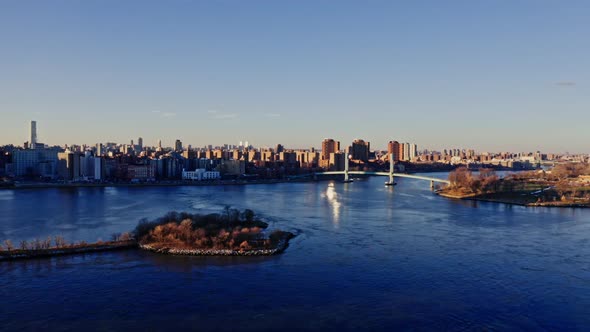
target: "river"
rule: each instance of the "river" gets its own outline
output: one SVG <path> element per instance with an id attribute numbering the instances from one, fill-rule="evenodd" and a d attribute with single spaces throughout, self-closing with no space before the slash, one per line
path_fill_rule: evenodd
<path id="1" fill-rule="evenodd" d="M 434 195 L 426 181 L 398 178 L 396 187 L 384 187 L 385 178 L 371 178 L 351 183 L 327 182 L 237 186 L 55 189 L 0 191 L 0 240 L 10 239 L 14 242 L 62 234 L 67 240 L 107 240 L 112 234 L 132 230 L 140 218 L 156 218 L 171 210 L 206 213 L 219 211 L 226 205 L 241 209 L 250 208 L 276 228 L 292 231 L 297 234 L 284 254 L 271 257 L 172 257 L 137 251 L 126 251 L 0 263 L 0 330 L 154 330 L 173 329 L 223 330 L 440 330 L 584 330 L 590 326 L 590 209 L 529 208 L 492 203 L 450 200 Z"/>

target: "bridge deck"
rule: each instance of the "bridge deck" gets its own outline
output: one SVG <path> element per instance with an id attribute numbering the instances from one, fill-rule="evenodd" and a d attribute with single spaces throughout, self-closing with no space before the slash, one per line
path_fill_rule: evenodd
<path id="1" fill-rule="evenodd" d="M 429 177 L 416 175 L 407 174 L 399 173 L 394 173 L 393 176 L 398 177 L 416 179 L 436 182 L 441 183 L 450 184 L 450 181 L 443 179 Z M 348 174 L 351 175 L 366 175 L 381 176 L 385 176 L 389 177 L 391 173 L 385 172 L 377 172 L 355 171 L 349 171 Z M 346 171 L 330 171 L 326 172 L 315 173 L 317 175 L 344 175 Z"/>

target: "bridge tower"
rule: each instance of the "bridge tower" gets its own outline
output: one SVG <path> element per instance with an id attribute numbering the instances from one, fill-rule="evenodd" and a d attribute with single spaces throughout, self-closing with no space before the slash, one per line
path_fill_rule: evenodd
<path id="1" fill-rule="evenodd" d="M 389 178 L 389 182 L 386 183 L 386 185 L 390 186 L 395 185 L 394 176 L 394 171 L 395 163 L 393 157 L 393 153 L 389 155 L 390 159 L 390 163 Z"/>
<path id="2" fill-rule="evenodd" d="M 344 178 L 344 182 L 351 182 L 351 180 L 349 178 L 349 157 L 348 153 L 345 153 L 345 162 Z"/>

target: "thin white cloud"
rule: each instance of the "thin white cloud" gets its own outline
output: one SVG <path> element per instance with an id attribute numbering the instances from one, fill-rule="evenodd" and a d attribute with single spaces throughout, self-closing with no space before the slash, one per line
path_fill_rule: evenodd
<path id="1" fill-rule="evenodd" d="M 566 86 L 568 87 L 577 85 L 576 84 L 576 82 L 572 81 L 559 81 L 555 83 L 556 85 L 561 86 Z"/>
<path id="2" fill-rule="evenodd" d="M 210 118 L 218 120 L 233 119 L 238 117 L 239 115 L 236 113 L 229 113 L 223 114 L 225 113 L 221 113 L 219 114 L 215 114 Z"/>
<path id="3" fill-rule="evenodd" d="M 216 110 L 208 110 L 207 113 L 212 114 L 218 113 L 218 111 Z"/>
<path id="4" fill-rule="evenodd" d="M 164 112 L 157 110 L 153 110 L 155 111 L 151 111 L 151 113 L 162 118 L 166 118 L 175 117 L 176 115 L 176 113 L 174 112 Z"/>
<path id="5" fill-rule="evenodd" d="M 265 113 L 265 116 L 268 117 L 272 117 L 274 118 L 282 116 L 280 115 L 282 114 L 274 113 Z"/>

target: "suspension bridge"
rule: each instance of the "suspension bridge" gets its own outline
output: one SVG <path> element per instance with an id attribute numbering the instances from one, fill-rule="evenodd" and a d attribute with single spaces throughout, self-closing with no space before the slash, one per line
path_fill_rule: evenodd
<path id="1" fill-rule="evenodd" d="M 414 175 L 401 173 L 395 173 L 395 162 L 392 162 L 393 158 L 393 154 L 390 155 L 390 167 L 389 172 L 358 171 L 349 171 L 349 161 L 348 154 L 346 154 L 345 159 L 345 169 L 342 171 L 334 171 L 318 172 L 310 175 L 316 176 L 329 175 L 344 175 L 344 182 L 352 182 L 351 175 L 377 176 L 381 176 L 388 177 L 389 181 L 385 185 L 395 185 L 395 177 L 408 178 L 421 180 L 430 181 L 430 186 L 433 190 L 435 183 L 441 183 L 447 185 L 451 184 L 449 180 L 437 178 L 418 175 Z"/>

